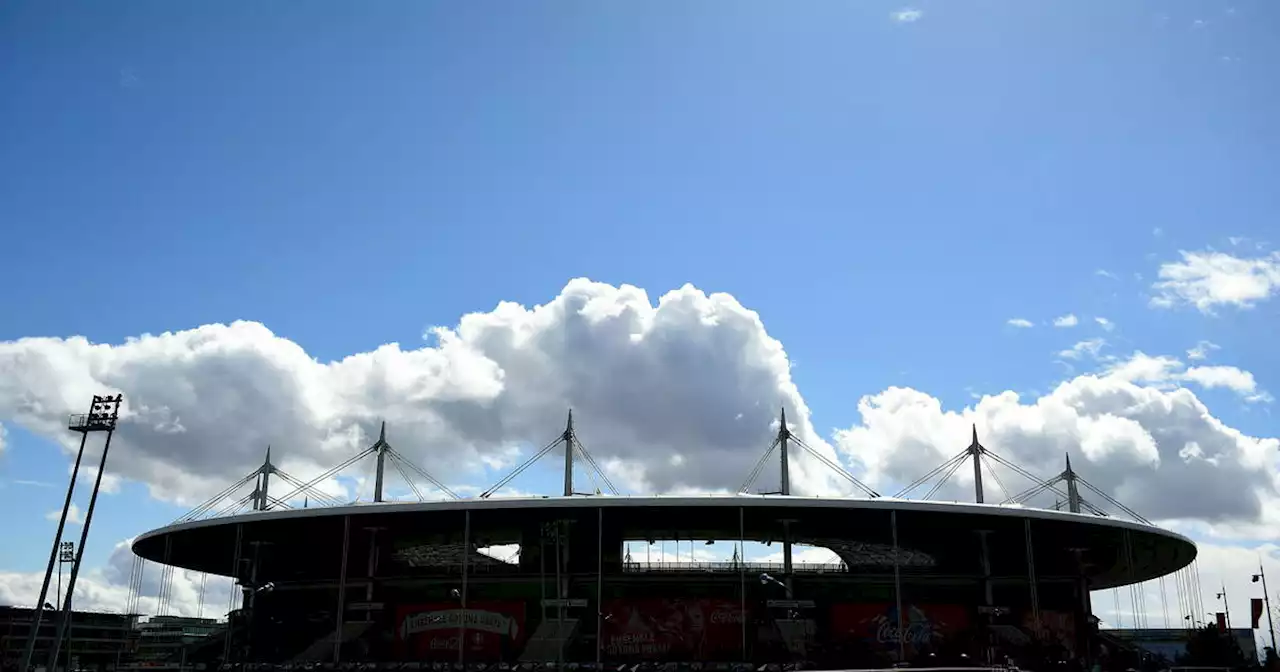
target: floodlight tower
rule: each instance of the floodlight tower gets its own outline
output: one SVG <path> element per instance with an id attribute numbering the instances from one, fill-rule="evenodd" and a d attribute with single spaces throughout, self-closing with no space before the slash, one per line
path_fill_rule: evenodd
<path id="1" fill-rule="evenodd" d="M 59 624 L 49 660 L 48 669 L 55 669 L 63 642 L 67 635 L 71 617 L 71 606 L 76 582 L 82 563 L 83 555 L 103 477 L 112 437 L 116 428 L 123 395 L 110 396 L 95 396 L 90 413 L 70 416 L 68 428 L 86 437 L 89 433 L 106 432 L 106 437 L 93 487 L 83 523 L 61 611 Z M 37 629 L 32 629 L 29 648 L 33 647 Z M 68 513 L 64 507 L 63 518 Z"/>
<path id="2" fill-rule="evenodd" d="M 45 575 L 32 618 L 32 623 L 23 655 L 20 670 L 25 672 L 29 670 L 48 592 L 55 565 L 58 561 L 62 538 L 87 440 L 90 431 L 103 431 L 96 428 L 99 424 L 108 428 L 108 446 L 110 439 L 110 432 L 114 429 L 122 396 L 112 397 L 95 396 L 89 414 L 72 416 L 69 425 L 70 430 L 80 432 L 82 436 L 53 542 Z M 72 577 L 79 564 L 73 561 Z M 88 531 L 87 519 L 82 534 Z M 106 452 L 105 448 L 102 456 L 105 463 Z M 69 600 L 71 592 L 70 586 L 67 595 Z M 102 472 L 99 468 L 99 481 Z M 91 424 L 95 428 L 87 429 Z"/>

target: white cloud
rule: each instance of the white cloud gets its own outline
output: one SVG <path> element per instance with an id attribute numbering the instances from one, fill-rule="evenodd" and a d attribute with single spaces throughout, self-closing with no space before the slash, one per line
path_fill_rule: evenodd
<path id="1" fill-rule="evenodd" d="M 1200 366 L 1189 368 L 1181 374 L 1180 379 L 1192 382 L 1206 388 L 1225 388 L 1244 396 L 1249 402 L 1272 401 L 1271 396 L 1264 391 L 1259 391 L 1253 374 L 1233 366 Z"/>
<path id="2" fill-rule="evenodd" d="M 79 508 L 75 503 L 71 503 L 68 509 L 67 514 L 66 524 L 71 525 L 80 525 L 84 523 L 83 515 Z M 50 521 L 57 522 L 61 516 L 62 510 L 56 509 L 46 513 L 45 518 Z"/>
<path id="3" fill-rule="evenodd" d="M 872 485 L 891 490 L 893 485 L 909 483 L 931 466 L 941 464 L 965 447 L 971 423 L 977 425 L 984 446 L 1029 471 L 1046 477 L 1061 471 L 1064 452 L 1072 454 L 1074 467 L 1089 481 L 1151 519 L 1188 519 L 1228 522 L 1258 521 L 1280 491 L 1280 439 L 1250 437 L 1216 419 L 1193 392 L 1185 388 L 1144 385 L 1143 380 L 1169 381 L 1177 376 L 1176 361 L 1140 356 L 1103 374 L 1083 375 L 1067 381 L 1046 395 L 1026 401 L 1013 391 L 987 396 L 971 406 L 947 411 L 938 399 L 912 388 L 892 388 L 859 400 L 860 423 L 837 433 L 836 443 L 844 455 L 863 466 Z M 942 497 L 971 499 L 972 474 L 962 468 Z M 1008 476 L 1011 494 L 1031 485 L 1017 476 Z"/>
<path id="4" fill-rule="evenodd" d="M 1220 349 L 1221 347 L 1209 341 L 1202 340 L 1198 342 L 1196 346 L 1186 351 L 1188 359 L 1195 360 L 1202 360 L 1207 359 L 1210 352 Z"/>
<path id="5" fill-rule="evenodd" d="M 895 22 L 904 23 L 911 23 L 919 20 L 923 17 L 924 12 L 920 10 L 912 8 L 905 8 L 891 13 L 891 17 Z"/>
<path id="6" fill-rule="evenodd" d="M 1108 279 L 1118 280 L 1118 277 L 1114 274 L 1104 269 L 1099 269 L 1095 271 L 1095 275 L 1101 277 L 1110 278 Z"/>
<path id="7" fill-rule="evenodd" d="M 6 447 L 6 443 L 7 431 L 2 423 L 0 423 L 0 453 L 3 453 Z"/>
<path id="8" fill-rule="evenodd" d="M 1212 313 L 1214 308 L 1221 306 L 1233 306 L 1237 308 L 1249 308 L 1280 293 L 1280 252 L 1253 258 L 1242 258 L 1215 251 L 1195 252 L 1182 251 L 1180 261 L 1168 262 L 1161 265 L 1158 272 L 1159 280 L 1152 286 L 1155 293 L 1150 304 L 1159 307 L 1170 307 L 1183 304 L 1193 306 L 1204 313 Z"/>
<path id="9" fill-rule="evenodd" d="M 1126 360 L 1112 362 L 1105 373 L 1110 377 L 1132 383 L 1147 384 L 1167 384 L 1174 380 L 1183 364 L 1175 358 L 1166 356 L 1151 356 L 1139 351 Z"/>
<path id="10" fill-rule="evenodd" d="M 101 494 L 117 494 L 120 490 L 122 484 L 120 476 L 107 471 L 103 475 L 99 485 Z M 91 490 L 96 480 L 98 469 L 96 463 L 92 465 L 82 464 L 78 477 L 79 482 L 76 487 L 82 486 Z M 69 477 L 73 466 L 68 465 L 67 471 Z"/>
<path id="11" fill-rule="evenodd" d="M 1079 321 L 1076 315 L 1072 314 L 1067 314 L 1053 319 L 1053 326 L 1060 328 L 1068 328 L 1078 326 Z"/>
<path id="12" fill-rule="evenodd" d="M 1115 323 L 1104 317 L 1095 317 L 1094 320 L 1102 329 L 1106 331 L 1113 331 L 1115 327 Z"/>
<path id="13" fill-rule="evenodd" d="M 1230 366 L 1200 366 L 1188 368 L 1182 375 L 1183 379 L 1193 381 L 1206 388 L 1223 387 L 1239 392 L 1253 392 L 1256 388 L 1256 382 L 1252 373 Z"/>
<path id="14" fill-rule="evenodd" d="M 1058 356 L 1069 359 L 1081 359 L 1085 356 L 1096 359 L 1101 349 L 1106 345 L 1106 341 L 1101 338 L 1095 338 L 1078 342 L 1070 348 L 1059 352 Z"/>
<path id="15" fill-rule="evenodd" d="M 193 505 L 259 464 L 266 444 L 274 444 L 273 458 L 282 468 L 304 479 L 338 463 L 372 441 L 379 420 L 387 419 L 395 448 L 447 483 L 475 486 L 486 464 L 511 464 L 517 446 L 525 454 L 555 437 L 567 407 L 575 408 L 579 435 L 621 488 L 635 492 L 734 491 L 766 447 L 778 407 L 785 406 L 799 438 L 832 458 L 836 451 L 815 432 L 781 344 L 769 336 L 757 315 L 726 294 L 706 294 L 688 286 L 665 295 L 654 305 L 643 290 L 575 280 L 552 302 L 531 308 L 503 302 L 491 312 L 466 315 L 455 328 L 433 330 L 437 345 L 411 350 L 392 344 L 334 362 L 317 362 L 299 346 L 254 323 L 241 322 L 137 338 L 118 345 L 92 344 L 81 338 L 32 338 L 0 343 L 0 417 L 55 440 L 66 441 L 62 418 L 92 394 L 122 391 L 127 405 L 112 451 L 107 484 L 117 488 L 122 480 L 142 482 L 159 498 Z M 1011 392 L 981 398 L 976 407 L 1023 417 L 1052 444 L 1100 455 L 1129 455 L 1131 468 L 1148 477 L 1154 454 L 1144 435 L 1162 447 L 1160 465 L 1169 463 L 1159 436 L 1202 432 L 1194 440 L 1207 455 L 1227 454 L 1248 442 L 1213 418 L 1184 384 L 1231 389 L 1251 400 L 1266 399 L 1249 372 L 1227 367 L 1185 367 L 1178 359 L 1137 354 L 1123 361 L 1101 356 L 1102 339 L 1082 340 L 1062 357 L 1103 362 L 1107 370 L 1068 381 L 1027 407 Z M 801 452 L 793 462 L 793 487 L 800 493 L 849 492 L 848 486 Z M 893 389 L 863 398 L 862 416 L 930 404 L 942 418 L 940 404 L 920 391 Z M 883 478 L 909 475 L 886 469 L 891 457 L 853 450 L 850 461 Z M 946 450 L 967 431 L 928 433 L 933 450 Z M 905 461 L 917 477 L 925 459 Z M 1141 421 L 1124 417 L 1140 412 L 1118 400 L 1143 408 Z M 760 485 L 776 480 L 771 472 L 761 477 Z"/>
<path id="16" fill-rule="evenodd" d="M 387 419 L 394 447 L 446 483 L 474 483 L 486 463 L 510 463 L 516 446 L 526 454 L 556 437 L 567 408 L 574 408 L 578 434 L 623 490 L 670 492 L 686 488 L 736 490 L 767 446 L 779 408 L 785 406 L 794 431 L 808 444 L 833 459 L 836 452 L 812 429 L 808 408 L 792 380 L 787 353 L 765 330 L 758 316 L 727 294 L 706 294 L 690 286 L 667 293 L 654 305 L 642 289 L 574 280 L 550 303 L 530 308 L 511 303 L 463 317 L 455 328 L 432 330 L 435 346 L 407 349 L 393 343 L 334 362 L 318 362 L 296 344 L 255 323 L 239 322 L 131 339 L 119 345 L 93 344 L 82 338 L 29 338 L 0 343 L 0 417 L 72 448 L 61 423 L 93 394 L 123 392 L 127 403 L 111 451 L 108 477 L 143 482 L 157 498 L 194 505 L 258 465 L 268 443 L 278 466 L 302 478 L 314 476 L 372 442 L 379 420 Z M 792 472 L 798 492 L 843 492 L 847 486 L 816 461 L 799 454 Z M 92 441 L 85 461 L 96 465 L 96 446 Z"/>
<path id="17" fill-rule="evenodd" d="M 1150 356 L 1137 351 L 1129 360 L 1112 361 L 1107 371 L 1108 375 L 1122 380 L 1149 385 L 1162 389 L 1170 389 L 1186 381 L 1207 389 L 1223 388 L 1233 391 L 1249 402 L 1271 401 L 1271 395 L 1259 389 L 1253 374 L 1233 366 L 1197 366 L 1188 368 L 1176 358 L 1165 356 Z"/>
<path id="18" fill-rule="evenodd" d="M 1034 326 L 1032 322 L 1023 318 L 1014 318 L 1007 320 L 1007 325 L 1019 328 L 1030 328 Z"/>

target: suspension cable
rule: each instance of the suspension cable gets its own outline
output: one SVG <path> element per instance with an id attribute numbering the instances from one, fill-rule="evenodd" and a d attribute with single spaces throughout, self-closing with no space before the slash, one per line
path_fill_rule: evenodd
<path id="1" fill-rule="evenodd" d="M 385 450 L 408 469 L 416 473 L 449 497 L 453 499 L 462 499 L 459 495 L 424 469 L 414 463 L 389 446 Z"/>
<path id="2" fill-rule="evenodd" d="M 967 449 L 939 465 L 929 472 L 918 478 L 893 496 L 895 498 L 903 498 L 916 488 L 928 481 L 940 473 L 950 468 L 953 462 L 962 462 L 969 454 Z"/>
<path id="3" fill-rule="evenodd" d="M 575 431 L 570 437 L 577 446 L 589 465 L 595 472 L 613 495 L 618 495 L 620 493 L 594 458 L 590 452 L 577 436 Z"/>
<path id="4" fill-rule="evenodd" d="M 781 437 L 777 436 L 773 441 L 765 452 L 761 456 L 748 476 L 739 489 L 739 493 L 748 493 L 750 488 L 758 478 L 768 460 L 775 450 L 780 445 Z"/>
<path id="5" fill-rule="evenodd" d="M 420 501 L 425 501 L 423 494 L 410 478 L 405 470 L 396 454 L 392 452 L 392 464 L 418 499 Z"/>
<path id="6" fill-rule="evenodd" d="M 485 491 L 480 496 L 481 499 L 486 499 L 499 489 L 503 487 L 536 462 L 551 451 L 565 439 L 562 434 L 542 448 L 531 457 L 502 479 Z"/>
<path id="7" fill-rule="evenodd" d="M 957 460 L 951 467 L 932 487 L 923 497 L 924 500 L 928 500 L 934 496 L 950 479 L 960 467 L 964 464 L 965 460 Z"/>
<path id="8" fill-rule="evenodd" d="M 834 472 L 848 481 L 868 496 L 872 498 L 879 498 L 880 494 L 859 480 L 841 465 L 822 454 L 802 440 L 793 436 L 791 438 L 804 450 L 810 455 L 826 466 Z"/>

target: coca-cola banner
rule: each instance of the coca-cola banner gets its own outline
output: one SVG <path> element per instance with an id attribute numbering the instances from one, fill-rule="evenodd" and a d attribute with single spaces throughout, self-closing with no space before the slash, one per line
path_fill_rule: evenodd
<path id="1" fill-rule="evenodd" d="M 457 660 L 459 648 L 459 637 L 463 636 L 467 661 L 493 661 L 512 658 L 517 654 L 525 638 L 524 603 L 519 601 L 471 602 L 466 610 L 461 609 L 457 603 L 436 603 L 401 607 L 397 613 L 397 638 L 404 648 L 405 654 L 423 660 Z"/>
<path id="2" fill-rule="evenodd" d="M 744 614 L 738 601 L 711 599 L 656 599 L 612 600 L 605 604 L 604 652 L 612 658 L 640 658 L 671 657 L 683 660 L 699 660 L 731 658 L 741 655 Z"/>
<path id="3" fill-rule="evenodd" d="M 835 638 L 853 638 L 872 642 L 878 645 L 896 645 L 899 637 L 899 626 L 896 604 L 851 604 L 845 603 L 832 605 L 832 632 Z M 902 621 L 903 636 L 907 647 L 916 650 L 937 646 L 951 635 L 967 627 L 969 614 L 964 607 L 956 605 L 922 605 L 904 604 L 905 617 Z"/>

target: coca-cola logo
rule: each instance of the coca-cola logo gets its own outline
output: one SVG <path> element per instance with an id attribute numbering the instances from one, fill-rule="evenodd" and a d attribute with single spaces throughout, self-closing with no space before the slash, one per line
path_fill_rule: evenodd
<path id="1" fill-rule="evenodd" d="M 900 630 L 896 625 L 886 618 L 880 616 L 876 634 L 877 641 L 884 643 L 902 641 L 909 644 L 922 644 L 927 642 L 937 635 L 937 629 L 930 623 L 915 623 L 909 624 Z"/>
<path id="2" fill-rule="evenodd" d="M 743 622 L 743 616 L 741 611 L 736 609 L 719 609 L 712 612 L 710 616 L 710 622 L 713 624 L 738 624 Z"/>

